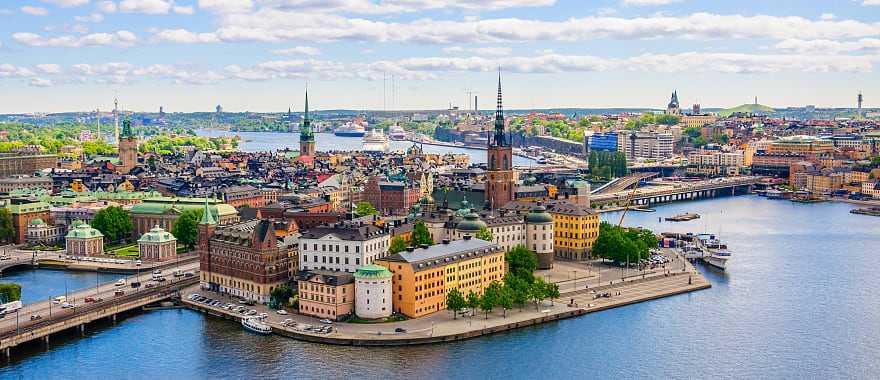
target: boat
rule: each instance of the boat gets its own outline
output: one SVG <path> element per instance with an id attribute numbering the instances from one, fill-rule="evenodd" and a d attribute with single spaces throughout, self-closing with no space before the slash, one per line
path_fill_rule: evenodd
<path id="1" fill-rule="evenodd" d="M 699 214 L 691 213 L 684 213 L 686 214 L 681 214 L 670 217 L 666 217 L 665 220 L 668 221 L 673 221 L 677 222 L 688 221 L 701 218 Z"/>
<path id="2" fill-rule="evenodd" d="M 703 245 L 705 249 L 705 253 L 702 259 L 705 263 L 722 270 L 726 269 L 727 262 L 731 258 L 731 254 L 726 245 L 710 234 L 709 239 L 703 240 Z"/>
<path id="3" fill-rule="evenodd" d="M 397 141 L 401 141 L 406 140 L 407 136 L 406 132 L 403 128 L 398 125 L 394 125 L 389 128 L 389 135 L 388 135 L 391 140 Z"/>
<path id="4" fill-rule="evenodd" d="M 260 321 L 260 318 L 256 317 L 251 317 L 249 318 L 242 318 L 241 324 L 245 329 L 258 334 L 264 335 L 268 335 L 272 333 L 272 330 L 270 326 Z"/>
<path id="5" fill-rule="evenodd" d="M 850 213 L 855 214 L 865 215 L 876 216 L 880 216 L 880 207 L 870 207 L 868 208 L 858 208 L 850 210 Z"/>
<path id="6" fill-rule="evenodd" d="M 367 122 L 359 120 L 353 120 L 355 121 L 348 122 L 342 125 L 334 130 L 334 134 L 337 136 L 350 137 L 363 137 L 366 132 Z"/>
<path id="7" fill-rule="evenodd" d="M 372 129 L 363 136 L 363 151 L 380 152 L 386 152 L 389 146 L 389 142 L 387 137 L 381 129 Z"/>

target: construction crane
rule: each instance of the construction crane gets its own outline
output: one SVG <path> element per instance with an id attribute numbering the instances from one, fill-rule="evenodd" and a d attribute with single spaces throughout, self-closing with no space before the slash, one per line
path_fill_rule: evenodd
<path id="1" fill-rule="evenodd" d="M 626 200 L 626 204 L 617 226 L 620 227 L 622 224 L 626 215 L 626 214 L 630 208 L 632 200 L 636 191 L 638 188 L 639 182 L 635 182 L 633 189 L 632 189 L 627 196 Z"/>

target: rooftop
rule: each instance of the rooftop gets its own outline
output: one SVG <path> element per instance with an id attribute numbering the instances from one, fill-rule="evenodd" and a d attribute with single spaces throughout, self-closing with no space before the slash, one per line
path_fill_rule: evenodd
<path id="1" fill-rule="evenodd" d="M 411 252 L 405 251 L 380 259 L 392 262 L 405 262 L 413 265 L 416 270 L 421 270 L 458 261 L 471 259 L 493 253 L 500 249 L 497 244 L 479 239 L 465 239 L 452 241 L 444 244 L 439 244 L 424 248 L 417 248 Z"/>

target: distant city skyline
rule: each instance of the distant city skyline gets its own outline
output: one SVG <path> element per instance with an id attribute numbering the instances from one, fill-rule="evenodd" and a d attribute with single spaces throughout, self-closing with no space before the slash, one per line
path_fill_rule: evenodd
<path id="1" fill-rule="evenodd" d="M 472 108 L 468 92 L 480 97 L 480 109 L 491 110 L 496 67 L 504 68 L 506 104 L 509 109 L 558 108 L 665 108 L 671 92 L 677 89 L 683 110 L 698 102 L 704 108 L 725 108 L 758 101 L 772 107 L 806 106 L 856 108 L 858 92 L 864 94 L 864 109 L 878 105 L 871 90 L 880 86 L 875 66 L 880 56 L 880 1 L 868 0 L 803 2 L 791 1 L 766 2 L 748 0 L 732 3 L 689 0 L 604 0 L 588 2 L 568 0 L 339 0 L 329 1 L 279 0 L 16 0 L 0 4 L 0 113 L 111 111 L 117 95 L 122 109 L 146 112 L 179 112 L 212 111 L 218 103 L 228 112 L 268 112 L 301 111 L 307 80 L 313 109 L 413 110 L 417 109 Z"/>

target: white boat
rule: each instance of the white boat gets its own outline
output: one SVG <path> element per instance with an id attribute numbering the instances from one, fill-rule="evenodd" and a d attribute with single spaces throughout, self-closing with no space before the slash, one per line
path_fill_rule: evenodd
<path id="1" fill-rule="evenodd" d="M 722 270 L 726 269 L 727 262 L 731 258 L 731 254 L 726 245 L 720 242 L 721 241 L 713 237 L 704 241 L 704 245 L 706 253 L 703 257 L 703 261 L 706 263 Z"/>
<path id="2" fill-rule="evenodd" d="M 365 134 L 363 138 L 363 151 L 382 152 L 386 152 L 389 146 L 389 141 L 387 137 L 381 129 L 372 129 Z"/>
<path id="3" fill-rule="evenodd" d="M 404 129 L 398 125 L 394 125 L 389 128 L 389 137 L 391 140 L 398 141 L 406 140 L 407 135 Z"/>
<path id="4" fill-rule="evenodd" d="M 267 335 L 272 333 L 272 330 L 270 326 L 260 321 L 260 318 L 256 317 L 252 317 L 248 318 L 242 318 L 241 323 L 245 329 L 258 334 Z"/>
<path id="5" fill-rule="evenodd" d="M 356 120 L 352 122 L 348 122 L 339 127 L 334 130 L 334 134 L 337 136 L 352 137 L 360 137 L 364 136 L 366 131 L 366 127 L 368 123 Z"/>

